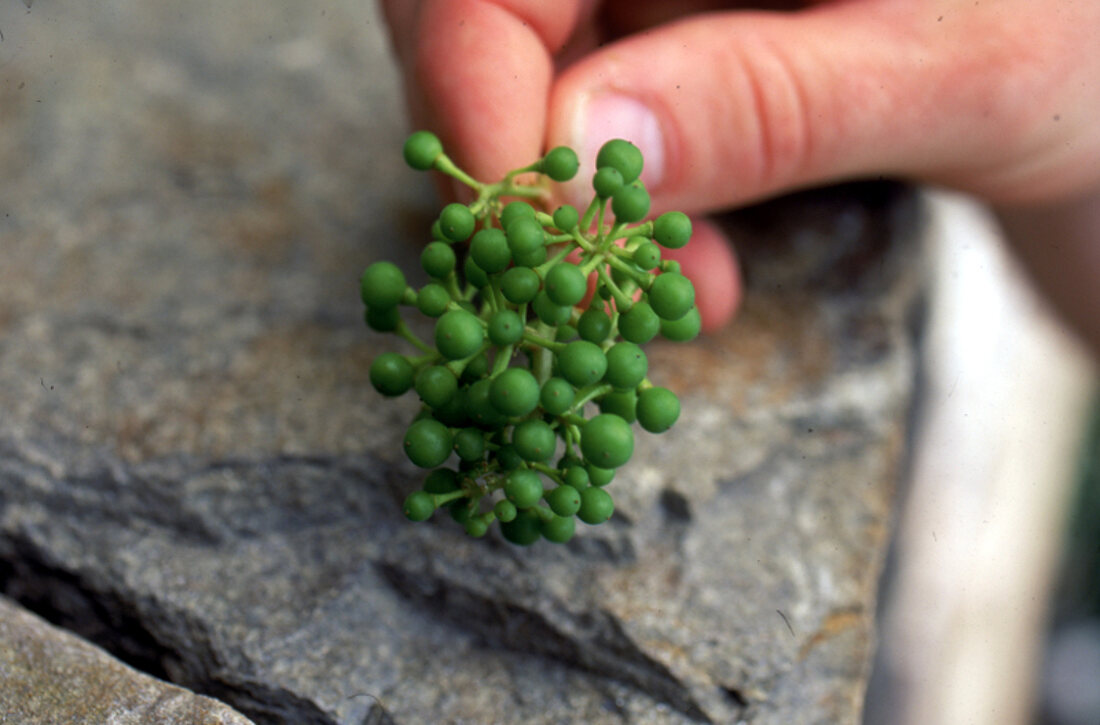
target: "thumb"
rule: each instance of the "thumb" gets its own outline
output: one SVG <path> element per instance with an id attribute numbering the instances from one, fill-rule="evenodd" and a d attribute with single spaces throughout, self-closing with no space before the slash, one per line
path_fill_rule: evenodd
<path id="1" fill-rule="evenodd" d="M 872 174 L 908 175 L 1006 198 L 1036 183 L 1012 176 L 1003 159 L 1028 157 L 1039 115 L 1049 122 L 1048 67 L 1040 74 L 1025 64 L 1059 38 L 1022 31 L 1029 4 L 1006 0 L 994 8 L 959 9 L 949 18 L 929 4 L 855 1 L 821 5 L 792 14 L 738 11 L 693 16 L 608 45 L 563 72 L 552 91 L 547 130 L 550 144 L 566 143 L 579 149 L 581 159 L 590 159 L 604 140 L 619 135 L 639 145 L 647 162 L 642 176 L 653 195 L 654 208 L 702 211 L 725 207 L 814 183 Z"/>

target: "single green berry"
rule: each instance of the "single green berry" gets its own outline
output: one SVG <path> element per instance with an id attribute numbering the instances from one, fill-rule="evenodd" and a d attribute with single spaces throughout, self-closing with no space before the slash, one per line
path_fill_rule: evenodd
<path id="1" fill-rule="evenodd" d="M 416 170 L 430 170 L 434 165 L 435 161 L 443 152 L 442 144 L 437 136 L 429 131 L 422 130 L 412 133 L 406 140 L 403 149 L 403 155 L 406 162 L 410 167 Z"/>
<path id="2" fill-rule="evenodd" d="M 446 311 L 451 299 L 450 293 L 441 285 L 437 283 L 428 283 L 417 293 L 416 304 L 419 311 L 429 317 L 439 317 Z"/>
<path id="3" fill-rule="evenodd" d="M 472 500 L 465 498 L 461 498 L 449 504 L 449 511 L 453 520 L 463 526 L 473 515 Z"/>
<path id="4" fill-rule="evenodd" d="M 612 324 L 609 316 L 601 309 L 590 307 L 579 317 L 577 328 L 580 337 L 584 340 L 598 344 L 606 340 L 611 331 Z"/>
<path id="5" fill-rule="evenodd" d="M 477 461 L 483 458 L 485 450 L 485 435 L 482 431 L 472 428 L 463 428 L 454 434 L 453 446 L 459 458 L 464 461 Z"/>
<path id="6" fill-rule="evenodd" d="M 507 369 L 495 377 L 492 381 L 490 389 L 490 400 L 493 406 L 502 414 L 509 417 L 524 417 L 533 411 L 539 402 L 540 387 L 535 377 L 529 370 L 517 367 Z"/>
<path id="7" fill-rule="evenodd" d="M 526 509 L 537 504 L 543 495 L 543 487 L 540 476 L 535 472 L 529 469 L 518 469 L 509 473 L 505 479 L 504 492 L 508 500 L 512 502 L 518 509 Z"/>
<path id="8" fill-rule="evenodd" d="M 583 490 L 590 485 L 590 479 L 587 471 L 584 466 L 577 464 L 567 466 L 563 478 L 566 484 L 579 491 Z"/>
<path id="9" fill-rule="evenodd" d="M 684 316 L 694 305 L 695 297 L 694 287 L 689 279 L 681 274 L 666 272 L 657 276 L 648 291 L 648 301 L 658 316 L 664 320 L 677 320 Z"/>
<path id="10" fill-rule="evenodd" d="M 693 306 L 683 317 L 675 321 L 661 320 L 661 333 L 666 339 L 677 342 L 685 342 L 694 339 L 701 332 L 701 320 L 699 311 L 697 306 Z"/>
<path id="11" fill-rule="evenodd" d="M 396 330 L 401 318 L 400 312 L 398 307 L 367 307 L 364 317 L 367 326 L 371 329 L 378 332 L 392 332 Z"/>
<path id="12" fill-rule="evenodd" d="M 641 269 L 647 271 L 651 270 L 657 267 L 661 259 L 660 247 L 654 243 L 646 241 L 639 245 L 633 252 L 633 262 Z"/>
<path id="13" fill-rule="evenodd" d="M 618 342 L 606 351 L 607 369 L 604 379 L 617 389 L 626 390 L 635 388 L 646 376 L 648 369 L 648 363 L 646 355 L 638 345 L 630 342 Z"/>
<path id="14" fill-rule="evenodd" d="M 404 448 L 409 459 L 416 465 L 422 468 L 433 468 L 440 465 L 449 457 L 452 447 L 452 435 L 450 430 L 440 422 L 430 418 L 424 418 L 416 421 L 410 426 L 404 438 Z"/>
<path id="15" fill-rule="evenodd" d="M 547 273 L 545 279 L 545 289 L 548 296 L 555 304 L 571 307 L 579 303 L 587 291 L 587 279 L 578 266 L 564 261 L 552 267 Z"/>
<path id="16" fill-rule="evenodd" d="M 558 369 L 562 377 L 578 388 L 586 386 L 596 382 L 603 378 L 607 368 L 607 359 L 602 349 L 597 344 L 582 340 L 567 344 L 557 355 Z"/>
<path id="17" fill-rule="evenodd" d="M 513 429 L 512 444 L 516 451 L 524 460 L 532 462 L 542 462 L 548 460 L 554 453 L 557 443 L 556 433 L 545 421 L 535 419 L 522 422 Z"/>
<path id="18" fill-rule="evenodd" d="M 483 352 L 477 355 L 468 361 L 463 370 L 460 377 L 460 383 L 469 384 L 476 382 L 487 375 L 489 371 L 489 360 L 487 354 Z"/>
<path id="19" fill-rule="evenodd" d="M 692 226 L 689 217 L 684 213 L 677 211 L 670 211 L 659 216 L 654 222 L 654 238 L 658 244 L 671 249 L 677 249 L 686 245 L 692 236 Z"/>
<path id="20" fill-rule="evenodd" d="M 588 475 L 591 485 L 599 487 L 605 486 L 613 480 L 615 473 L 615 469 L 600 468 L 589 463 L 585 465 L 585 469 Z"/>
<path id="21" fill-rule="evenodd" d="M 568 322 L 572 314 L 572 306 L 559 305 L 552 301 L 544 289 L 536 295 L 532 307 L 535 313 L 541 321 L 551 326 L 555 326 L 562 325 Z"/>
<path id="22" fill-rule="evenodd" d="M 479 230 L 474 234 L 470 244 L 470 256 L 481 269 L 489 274 L 494 274 L 505 270 L 512 261 L 511 253 L 506 236 L 501 230 L 493 228 Z"/>
<path id="23" fill-rule="evenodd" d="M 559 516 L 567 517 L 572 516 L 579 510 L 581 502 L 579 491 L 571 485 L 561 485 L 556 488 L 546 496 L 547 502 L 552 510 Z"/>
<path id="24" fill-rule="evenodd" d="M 465 426 L 471 422 L 468 412 L 466 402 L 467 395 L 466 391 L 460 389 L 443 403 L 434 407 L 431 412 L 432 417 L 450 428 L 457 428 Z"/>
<path id="25" fill-rule="evenodd" d="M 432 470 L 425 479 L 423 489 L 425 492 L 435 494 L 444 494 L 452 492 L 458 489 L 458 477 L 454 470 L 443 468 Z"/>
<path id="26" fill-rule="evenodd" d="M 554 212 L 552 216 L 555 228 L 563 232 L 568 232 L 575 228 L 579 221 L 579 215 L 577 210 L 573 205 L 566 204 L 559 207 Z"/>
<path id="27" fill-rule="evenodd" d="M 573 404 L 575 397 L 575 389 L 569 382 L 559 377 L 552 377 L 543 384 L 540 393 L 540 401 L 544 410 L 551 415 L 560 415 L 565 413 Z"/>
<path id="28" fill-rule="evenodd" d="M 522 339 L 525 328 L 523 321 L 514 310 L 502 309 L 493 314 L 489 319 L 487 332 L 489 338 L 493 344 L 500 346 L 513 345 Z"/>
<path id="29" fill-rule="evenodd" d="M 572 179 L 576 174 L 579 167 L 579 161 L 577 155 L 570 147 L 560 146 L 549 151 L 541 161 L 541 171 L 555 181 L 562 182 Z"/>
<path id="30" fill-rule="evenodd" d="M 629 424 L 620 417 L 612 414 L 599 414 L 586 422 L 581 429 L 581 449 L 587 461 L 603 468 L 617 468 L 627 462 L 633 454 L 634 438 Z"/>
<path id="31" fill-rule="evenodd" d="M 613 499 L 604 489 L 597 487 L 591 487 L 581 492 L 581 505 L 576 516 L 589 525 L 597 525 L 606 521 L 612 516 L 614 509 Z"/>
<path id="32" fill-rule="evenodd" d="M 529 268 L 537 267 L 543 264 L 547 260 L 548 256 L 547 248 L 542 244 L 527 251 L 514 253 L 514 260 L 516 265 Z"/>
<path id="33" fill-rule="evenodd" d="M 490 430 L 495 430 L 505 425 L 508 417 L 498 411 L 491 401 L 491 392 L 492 380 L 485 378 L 469 386 L 466 390 L 465 396 L 466 408 L 472 420 L 477 426 Z"/>
<path id="34" fill-rule="evenodd" d="M 533 215 L 521 215 L 514 216 L 504 227 L 509 247 L 514 255 L 522 254 L 545 244 L 545 231 L 542 226 Z M 525 204 L 524 207 L 531 208 Z"/>
<path id="35" fill-rule="evenodd" d="M 611 208 L 618 222 L 634 223 L 642 220 L 649 213 L 650 205 L 650 196 L 643 186 L 635 184 L 629 184 L 621 187 L 612 194 L 611 201 Z"/>
<path id="36" fill-rule="evenodd" d="M 501 228 L 507 230 L 510 224 L 515 220 L 524 217 L 534 220 L 535 216 L 535 209 L 528 203 L 522 200 L 518 200 L 509 203 L 504 207 L 500 215 L 500 222 Z"/>
<path id="37" fill-rule="evenodd" d="M 567 324 L 563 324 L 557 327 L 555 334 L 555 342 L 572 342 L 578 335 L 577 330 L 573 325 Z"/>
<path id="38" fill-rule="evenodd" d="M 522 546 L 528 546 L 539 540 L 541 536 L 541 518 L 533 511 L 520 511 L 513 520 L 500 524 L 501 533 L 506 540 L 514 544 Z"/>
<path id="39" fill-rule="evenodd" d="M 472 256 L 467 256 L 464 263 L 463 268 L 465 279 L 476 288 L 480 289 L 486 287 L 489 283 L 488 274 L 477 264 Z"/>
<path id="40" fill-rule="evenodd" d="M 493 511 L 498 521 L 505 523 L 512 521 L 517 516 L 517 510 L 514 504 L 506 499 L 502 499 L 494 505 Z"/>
<path id="41" fill-rule="evenodd" d="M 400 396 L 409 390 L 413 385 L 414 369 L 405 356 L 391 351 L 380 355 L 374 360 L 370 368 L 369 376 L 372 384 L 378 392 L 386 396 L 393 397 Z"/>
<path id="42" fill-rule="evenodd" d="M 431 495 L 423 491 L 418 491 L 409 495 L 405 500 L 403 507 L 404 513 L 409 520 L 416 522 L 424 521 L 431 516 L 435 509 L 435 505 Z"/>
<path id="43" fill-rule="evenodd" d="M 617 169 L 610 167 L 605 167 L 597 170 L 592 179 L 592 186 L 598 197 L 602 200 L 610 197 L 623 186 L 623 178 L 621 174 Z"/>
<path id="44" fill-rule="evenodd" d="M 445 278 L 456 268 L 456 256 L 454 250 L 449 244 L 439 241 L 435 241 L 428 244 L 421 253 L 421 266 L 429 276 L 440 279 Z"/>
<path id="45" fill-rule="evenodd" d="M 458 382 L 455 376 L 448 368 L 438 365 L 424 367 L 415 379 L 415 390 L 423 402 L 432 408 L 439 408 L 447 403 L 456 396 L 458 389 Z"/>
<path id="46" fill-rule="evenodd" d="M 649 303 L 642 301 L 636 303 L 626 312 L 620 315 L 618 323 L 619 332 L 625 340 L 641 345 L 653 339 L 659 333 L 661 321 Z"/>
<path id="47" fill-rule="evenodd" d="M 499 284 L 505 299 L 514 304 L 522 304 L 532 301 L 539 292 L 541 283 L 537 273 L 528 267 L 519 266 L 509 269 L 501 276 Z"/>
<path id="48" fill-rule="evenodd" d="M 479 538 L 483 536 L 487 533 L 489 526 L 482 518 L 477 517 L 475 518 L 468 518 L 464 524 L 464 528 L 467 534 L 475 538 Z"/>
<path id="49" fill-rule="evenodd" d="M 496 460 L 501 470 L 506 471 L 514 470 L 522 465 L 524 460 L 518 453 L 513 445 L 509 444 L 500 447 L 496 454 Z"/>
<path id="50" fill-rule="evenodd" d="M 678 418 L 681 410 L 679 399 L 671 390 L 661 387 L 652 387 L 639 392 L 637 409 L 638 421 L 645 430 L 652 433 L 661 433 L 671 428 Z"/>
<path id="51" fill-rule="evenodd" d="M 473 232 L 476 221 L 474 215 L 466 205 L 455 202 L 445 206 L 441 213 L 439 218 L 441 229 L 446 238 L 455 242 L 462 242 L 467 240 Z"/>
<path id="52" fill-rule="evenodd" d="M 480 348 L 484 341 L 484 331 L 477 316 L 465 310 L 451 310 L 440 317 L 435 326 L 435 343 L 438 350 L 446 359 L 453 360 L 463 359 L 472 355 Z"/>
<path id="53" fill-rule="evenodd" d="M 601 413 L 613 414 L 621 418 L 628 423 L 636 421 L 636 410 L 637 396 L 633 390 L 609 392 L 596 400 Z"/>
<path id="54" fill-rule="evenodd" d="M 540 529 L 543 537 L 554 543 L 566 543 L 572 538 L 575 532 L 575 520 L 572 515 L 566 516 L 554 515 L 549 518 L 542 519 L 540 523 Z"/>
<path id="55" fill-rule="evenodd" d="M 389 262 L 377 262 L 367 267 L 360 279 L 360 288 L 362 300 L 367 307 L 376 307 L 380 308 L 396 306 L 403 298 L 407 286 L 405 276 L 397 266 Z"/>
<path id="56" fill-rule="evenodd" d="M 597 169 L 608 167 L 616 169 L 621 175 L 624 183 L 628 184 L 638 179 L 643 168 L 644 159 L 641 152 L 634 144 L 622 139 L 613 139 L 604 143 L 597 153 L 596 164 Z"/>

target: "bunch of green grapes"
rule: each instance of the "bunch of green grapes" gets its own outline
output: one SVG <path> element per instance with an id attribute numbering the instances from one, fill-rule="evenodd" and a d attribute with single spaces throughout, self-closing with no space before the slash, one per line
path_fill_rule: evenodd
<path id="1" fill-rule="evenodd" d="M 405 498 L 404 514 L 421 522 L 443 507 L 471 536 L 482 537 L 496 520 L 507 541 L 526 546 L 542 538 L 561 543 L 573 537 L 577 519 L 593 526 L 610 519 L 615 504 L 606 487 L 634 452 L 633 422 L 654 434 L 670 429 L 681 413 L 676 394 L 647 380 L 648 360 L 641 347 L 659 334 L 677 342 L 694 338 L 701 327 L 693 286 L 674 261 L 662 259 L 662 248 L 679 249 L 691 239 L 691 223 L 685 214 L 673 211 L 646 222 L 651 199 L 639 178 L 644 160 L 638 148 L 624 140 L 610 140 L 597 152 L 592 201 L 582 214 L 569 204 L 547 213 L 539 208 L 548 195 L 546 180 L 565 182 L 576 175 L 579 161 L 573 150 L 561 146 L 496 183 L 477 182 L 453 163 L 434 134 L 418 130 L 404 144 L 404 158 L 413 169 L 440 171 L 473 188 L 474 202 L 446 204 L 431 231 L 433 239 L 424 249 L 420 261 L 431 281 L 418 290 L 409 286 L 402 271 L 389 261 L 370 264 L 360 279 L 367 324 L 374 330 L 395 333 L 417 349 L 417 354 L 383 353 L 372 362 L 369 380 L 382 395 L 396 397 L 415 390 L 423 405 L 404 437 L 404 452 L 415 465 L 429 470 L 421 489 Z M 422 341 L 402 320 L 401 307 L 413 308 L 435 320 L 433 341 Z M 517 184 L 517 176 L 539 174 L 536 185 Z"/>

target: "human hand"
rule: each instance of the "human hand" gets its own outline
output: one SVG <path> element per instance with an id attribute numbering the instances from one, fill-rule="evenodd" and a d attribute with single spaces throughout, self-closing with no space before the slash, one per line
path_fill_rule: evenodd
<path id="1" fill-rule="evenodd" d="M 953 1 L 845 0 L 810 3 L 771 3 L 795 12 L 750 10 L 712 0 L 597 2 L 589 0 L 384 0 L 415 124 L 435 130 L 463 165 L 479 178 L 494 178 L 557 144 L 571 145 L 588 161 L 602 142 L 613 136 L 628 138 L 641 148 L 648 162 L 643 178 L 652 194 L 654 214 L 672 208 L 704 213 L 826 181 L 880 175 L 905 176 L 974 193 L 1032 223 L 1013 226 L 1034 232 L 1044 214 L 1096 214 L 1100 201 L 1100 43 L 1100 4 L 1042 0 Z M 1036 238 L 1019 240 L 1022 254 L 1055 302 L 1100 342 L 1100 304 L 1095 291 L 1100 265 L 1096 227 L 1068 224 L 1081 238 L 1056 245 Z M 735 259 L 714 227 L 703 222 L 681 260 L 685 273 L 694 278 L 705 330 L 720 326 L 734 313 L 740 291 Z"/>

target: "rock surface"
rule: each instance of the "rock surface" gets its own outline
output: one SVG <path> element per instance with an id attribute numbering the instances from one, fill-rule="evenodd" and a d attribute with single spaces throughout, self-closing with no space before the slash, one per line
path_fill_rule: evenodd
<path id="1" fill-rule="evenodd" d="M 0 672 L 4 676 L 0 688 L 0 721 L 7 723 L 111 723 L 117 725 L 142 725 L 150 723 L 169 725 L 248 725 L 249 720 L 222 704 L 160 681 L 134 670 L 86 641 L 51 625 L 0 596 Z"/>
<path id="2" fill-rule="evenodd" d="M 677 427 L 659 438 L 642 433 L 635 458 L 613 483 L 618 515 L 564 547 L 513 548 L 496 538 L 470 540 L 448 521 L 409 525 L 398 508 L 419 477 L 398 446 L 415 401 L 382 404 L 368 384 L 368 361 L 394 343 L 362 327 L 357 275 L 371 260 L 390 258 L 412 271 L 434 207 L 429 181 L 402 166 L 399 88 L 373 3 L 199 2 L 182 14 L 170 4 L 117 0 L 80 6 L 44 4 L 0 16 L 0 200 L 0 592 L 158 677 L 225 701 L 259 723 L 732 723 L 857 723 L 872 652 L 877 578 L 884 557 L 913 384 L 917 209 L 912 193 L 891 185 L 857 185 L 776 201 L 727 220 L 745 255 L 749 290 L 744 313 L 725 333 L 687 346 L 656 345 L 650 376 L 680 393 L 685 408 Z"/>

